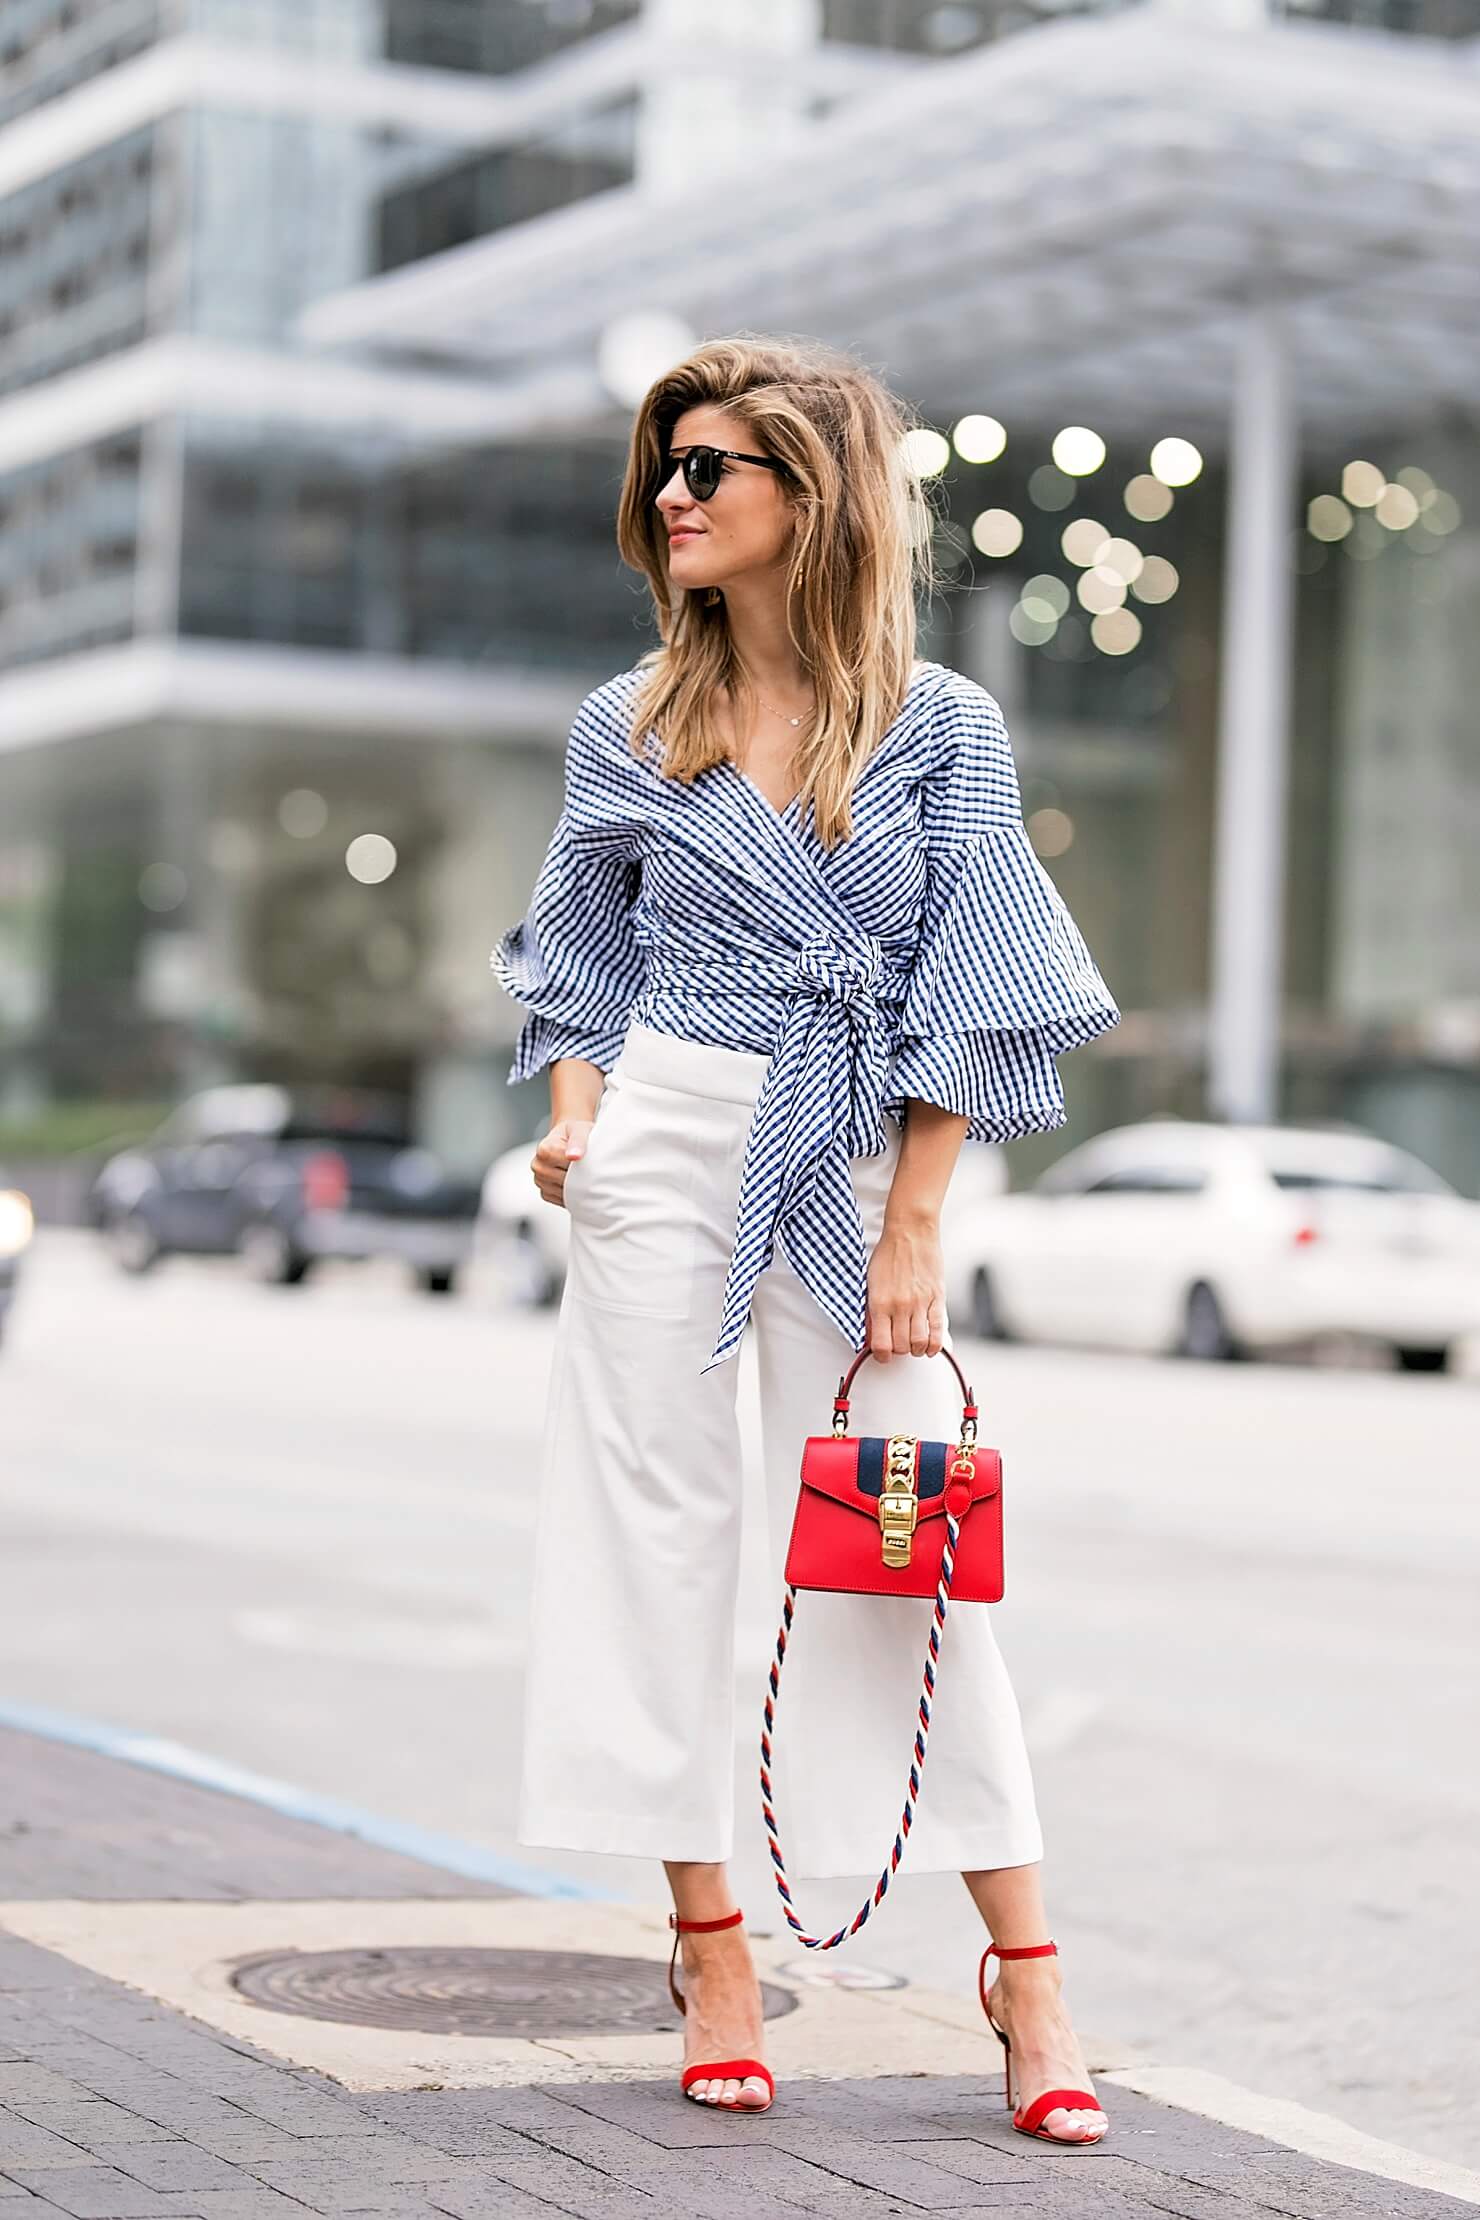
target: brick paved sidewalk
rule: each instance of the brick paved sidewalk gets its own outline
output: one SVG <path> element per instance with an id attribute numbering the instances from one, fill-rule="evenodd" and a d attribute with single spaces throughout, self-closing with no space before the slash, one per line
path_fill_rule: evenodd
<path id="1" fill-rule="evenodd" d="M 1097 2149 L 1060 2152 L 1013 2134 L 1001 2106 L 1001 2076 L 914 2075 L 842 2080 L 786 2078 L 771 2111 L 755 2119 L 720 2117 L 682 2100 L 675 2076 L 425 2088 L 355 2088 L 274 2053 L 275 2015 L 263 2011 L 260 2046 L 18 1934 L 27 1906 L 140 1906 L 228 1906 L 503 1900 L 510 1893 L 159 1771 L 0 1727 L 0 2220 L 294 2220 L 362 2214 L 384 2220 L 543 2220 L 557 2213 L 599 2220 L 797 2220 L 797 2215 L 1036 2214 L 1052 2220 L 1265 2220 L 1271 2215 L 1466 2220 L 1476 2203 L 1332 2163 L 1100 2081 L 1113 2132 Z"/>

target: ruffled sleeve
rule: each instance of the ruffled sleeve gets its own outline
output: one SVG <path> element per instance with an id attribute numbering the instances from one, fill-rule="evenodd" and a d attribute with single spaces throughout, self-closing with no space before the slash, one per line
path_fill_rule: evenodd
<path id="1" fill-rule="evenodd" d="M 641 882 L 635 834 L 621 811 L 623 767 L 611 754 L 611 706 L 603 708 L 600 689 L 581 702 L 566 751 L 564 804 L 539 871 L 525 916 L 501 935 L 490 955 L 490 966 L 503 988 L 529 1011 L 517 1037 L 508 1076 L 509 1084 L 531 1077 L 558 1057 L 580 1057 L 609 1071 L 622 1045 L 634 1001 L 644 981 L 646 959 L 634 930 L 633 910 Z"/>
<path id="2" fill-rule="evenodd" d="M 1055 1057 L 1113 1026 L 1121 1015 L 1057 889 L 1034 851 L 1023 823 L 1017 775 L 1007 729 L 994 698 L 962 678 L 941 704 L 938 752 L 920 787 L 927 878 L 919 947 L 902 1011 L 897 1054 L 891 1072 L 890 1107 L 914 1096 L 968 1117 L 968 1137 L 993 1142 L 1062 1125 L 1067 1115 Z"/>

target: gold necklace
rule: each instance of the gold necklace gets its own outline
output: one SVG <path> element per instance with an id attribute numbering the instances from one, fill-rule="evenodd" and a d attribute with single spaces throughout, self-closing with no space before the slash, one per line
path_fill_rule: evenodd
<path id="1" fill-rule="evenodd" d="M 775 708 L 763 700 L 757 693 L 756 698 L 759 705 L 770 713 L 784 718 L 787 722 L 795 728 L 800 726 L 806 716 L 812 713 L 815 708 L 815 703 L 798 716 L 792 716 Z"/>

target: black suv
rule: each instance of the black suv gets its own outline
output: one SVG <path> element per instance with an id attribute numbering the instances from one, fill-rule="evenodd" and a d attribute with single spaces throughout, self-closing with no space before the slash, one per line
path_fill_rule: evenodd
<path id="1" fill-rule="evenodd" d="M 470 1253 L 479 1193 L 477 1184 L 451 1178 L 433 1153 L 410 1142 L 401 1098 L 381 1091 L 334 1085 L 294 1087 L 260 1083 L 211 1087 L 184 1100 L 148 1141 L 124 1149 L 105 1161 L 90 1190 L 90 1215 L 120 1264 L 131 1273 L 146 1271 L 165 1253 L 240 1254 L 254 1276 L 284 1285 L 300 1282 L 316 1258 L 393 1255 L 408 1261 L 425 1290 L 447 1294 Z"/>

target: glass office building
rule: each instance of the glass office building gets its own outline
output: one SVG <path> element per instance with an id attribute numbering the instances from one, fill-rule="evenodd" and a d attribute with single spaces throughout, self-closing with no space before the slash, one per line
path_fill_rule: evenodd
<path id="1" fill-rule="evenodd" d="M 345 1076 L 408 1089 L 423 1133 L 472 1170 L 537 1111 L 500 1085 L 517 1017 L 488 976 L 487 948 L 521 907 L 558 803 L 562 742 L 579 695 L 652 644 L 644 596 L 610 544 L 631 397 L 612 387 L 605 344 L 645 306 L 710 331 L 793 329 L 859 347 L 944 435 L 933 484 L 943 589 L 923 612 L 922 649 L 979 677 L 1009 713 L 1033 836 L 1102 959 L 1126 1022 L 1073 1063 L 1071 1136 L 1155 1107 L 1247 1109 L 1259 1055 L 1238 916 L 1276 909 L 1277 1106 L 1372 1123 L 1480 1190 L 1480 919 L 1473 604 L 1480 474 L 1463 272 L 1473 265 L 1480 0 L 928 5 L 921 0 L 711 0 L 699 41 L 681 0 L 126 0 L 100 11 L 12 0 L 0 45 L 0 1119 L 55 1101 L 164 1099 L 217 1077 Z M 1279 265 L 1294 392 L 1232 332 L 1262 252 Z M 1273 486 L 1281 499 L 1274 598 L 1241 530 Z M 1288 687 L 1240 695 L 1288 621 Z M 1093 467 L 1053 446 L 1074 425 L 1103 440 Z M 1196 449 L 1193 475 L 1153 467 L 1164 439 Z M 1403 116 L 1404 145 L 1383 149 L 1380 98 Z M 749 162 L 753 194 L 702 190 Z"/>

